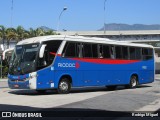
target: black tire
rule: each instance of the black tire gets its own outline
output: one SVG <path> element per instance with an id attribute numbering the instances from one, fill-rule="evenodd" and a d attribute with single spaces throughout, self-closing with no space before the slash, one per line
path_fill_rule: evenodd
<path id="1" fill-rule="evenodd" d="M 130 81 L 129 85 L 126 85 L 126 88 L 136 88 L 138 84 L 138 80 L 137 76 L 133 75 L 132 75 L 130 79 Z"/>
<path id="2" fill-rule="evenodd" d="M 68 94 L 69 93 L 71 88 L 71 84 L 68 78 L 62 78 L 59 83 L 58 88 L 58 93 L 61 94 Z"/>
<path id="3" fill-rule="evenodd" d="M 108 90 L 115 90 L 117 87 L 118 86 L 106 86 Z"/>

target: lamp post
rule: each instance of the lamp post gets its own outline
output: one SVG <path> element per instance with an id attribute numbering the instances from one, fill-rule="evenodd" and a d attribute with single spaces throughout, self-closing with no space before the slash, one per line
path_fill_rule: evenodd
<path id="1" fill-rule="evenodd" d="M 15 1 L 12 0 L 11 3 L 11 27 L 14 27 L 12 26 L 13 22 L 13 2 Z"/>
<path id="2" fill-rule="evenodd" d="M 59 16 L 58 20 L 57 29 L 58 32 L 60 24 L 60 19 L 62 15 L 63 12 L 67 10 L 67 7 L 64 7 Z"/>
<path id="3" fill-rule="evenodd" d="M 106 1 L 108 0 L 104 0 L 104 36 L 106 33 L 105 23 L 105 19 L 106 15 L 105 17 L 106 9 Z"/>

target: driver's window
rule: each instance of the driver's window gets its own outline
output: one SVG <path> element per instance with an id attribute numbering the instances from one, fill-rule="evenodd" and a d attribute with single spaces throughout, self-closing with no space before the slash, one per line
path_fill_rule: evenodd
<path id="1" fill-rule="evenodd" d="M 60 45 L 62 41 L 56 40 L 52 40 L 54 41 L 48 41 L 43 43 L 43 44 L 47 44 L 46 45 L 44 53 L 43 58 L 38 58 L 38 65 L 37 65 L 39 70 L 40 69 L 41 69 L 48 66 L 52 64 L 57 52 Z"/>

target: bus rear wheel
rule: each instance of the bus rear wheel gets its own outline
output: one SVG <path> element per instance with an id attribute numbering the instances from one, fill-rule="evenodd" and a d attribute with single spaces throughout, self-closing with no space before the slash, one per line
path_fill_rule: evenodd
<path id="1" fill-rule="evenodd" d="M 134 75 L 132 75 L 130 79 L 130 84 L 125 87 L 127 88 L 136 88 L 138 84 L 138 77 Z"/>
<path id="2" fill-rule="evenodd" d="M 71 88 L 71 84 L 68 78 L 62 78 L 59 83 L 58 88 L 58 93 L 61 94 L 68 94 L 69 93 Z"/>

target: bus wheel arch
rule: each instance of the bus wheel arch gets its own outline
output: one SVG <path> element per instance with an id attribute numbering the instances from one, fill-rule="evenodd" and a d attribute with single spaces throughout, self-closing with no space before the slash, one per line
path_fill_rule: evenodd
<path id="1" fill-rule="evenodd" d="M 131 75 L 130 78 L 129 85 L 126 85 L 126 88 L 136 88 L 137 87 L 139 83 L 139 79 L 138 74 L 135 73 Z"/>
<path id="2" fill-rule="evenodd" d="M 58 85 L 58 89 L 57 90 L 59 94 L 65 94 L 69 93 L 72 85 L 72 79 L 70 75 L 63 75 L 60 79 Z"/>

